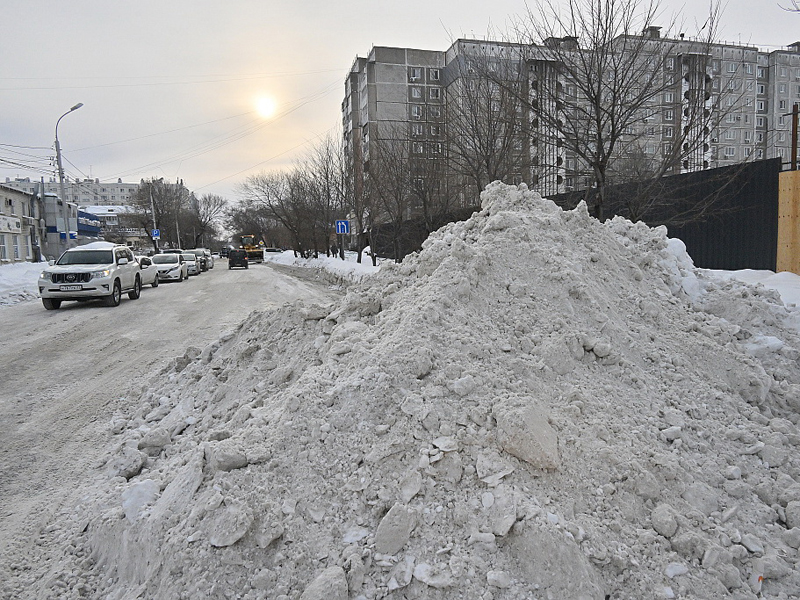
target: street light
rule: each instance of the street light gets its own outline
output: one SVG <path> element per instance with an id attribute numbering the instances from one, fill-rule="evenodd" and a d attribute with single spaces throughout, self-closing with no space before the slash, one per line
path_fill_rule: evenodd
<path id="1" fill-rule="evenodd" d="M 61 120 L 68 114 L 82 107 L 84 103 L 78 103 L 73 106 L 58 119 L 55 128 L 55 145 L 61 198 L 64 209 L 64 219 L 66 239 L 65 246 L 69 248 L 69 212 L 67 199 L 65 194 L 64 177 L 60 146 L 58 138 L 58 126 Z"/>

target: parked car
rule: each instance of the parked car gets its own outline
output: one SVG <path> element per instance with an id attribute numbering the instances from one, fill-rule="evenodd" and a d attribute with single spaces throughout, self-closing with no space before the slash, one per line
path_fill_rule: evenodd
<path id="1" fill-rule="evenodd" d="M 106 306 L 119 306 L 123 292 L 128 294 L 133 301 L 141 296 L 141 276 L 139 267 L 130 248 L 108 242 L 94 242 L 66 250 L 56 261 L 50 261 L 50 265 L 43 270 L 39 278 L 39 291 L 44 307 L 48 310 L 58 309 L 63 301 L 82 301 L 101 298 Z"/>
<path id="2" fill-rule="evenodd" d="M 158 287 L 159 281 L 159 272 L 157 266 L 153 264 L 150 257 L 142 256 L 137 256 L 136 259 L 140 266 L 140 273 L 142 286 L 149 285 L 153 287 Z"/>
<path id="3" fill-rule="evenodd" d="M 200 264 L 201 271 L 206 271 L 213 267 L 213 258 L 210 251 L 204 248 L 198 248 L 194 249 L 185 251 L 187 252 L 195 254 Z"/>
<path id="4" fill-rule="evenodd" d="M 160 249 L 160 253 L 168 254 L 166 253 L 181 254 L 187 251 L 180 249 L 169 248 L 165 249 Z"/>
<path id="5" fill-rule="evenodd" d="M 201 265 L 200 260 L 194 253 L 190 252 L 185 252 L 180 255 L 183 259 L 187 266 L 188 275 L 201 275 Z"/>
<path id="6" fill-rule="evenodd" d="M 229 252 L 229 248 L 228 247 L 224 247 L 220 249 L 219 256 L 223 258 L 227 258 Z"/>
<path id="7" fill-rule="evenodd" d="M 230 249 L 228 253 L 228 266 L 230 270 L 234 267 L 242 267 L 248 270 L 249 266 L 248 256 L 246 251 L 242 249 Z"/>
<path id="8" fill-rule="evenodd" d="M 176 280 L 181 282 L 188 277 L 188 269 L 186 264 L 183 259 L 181 254 L 168 253 L 154 255 L 151 259 L 152 263 L 157 267 L 160 281 Z"/>

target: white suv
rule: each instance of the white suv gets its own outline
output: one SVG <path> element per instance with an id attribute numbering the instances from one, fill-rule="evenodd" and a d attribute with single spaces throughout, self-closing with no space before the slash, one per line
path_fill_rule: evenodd
<path id="1" fill-rule="evenodd" d="M 50 265 L 40 275 L 38 286 L 44 307 L 49 310 L 59 309 L 62 301 L 69 300 L 79 301 L 101 298 L 106 306 L 118 306 L 123 293 L 127 292 L 130 299 L 138 299 L 141 292 L 140 266 L 129 247 L 105 242 L 95 242 L 66 250 L 57 261 L 51 261 Z"/>

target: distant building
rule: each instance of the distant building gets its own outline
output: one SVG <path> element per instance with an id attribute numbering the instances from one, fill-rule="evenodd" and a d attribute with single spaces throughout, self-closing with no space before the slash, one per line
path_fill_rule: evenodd
<path id="1" fill-rule="evenodd" d="M 99 182 L 101 180 L 87 178 L 82 180 L 66 177 L 64 182 L 66 199 L 77 205 L 127 205 L 140 186 L 140 183 L 125 183 L 119 178 L 116 183 Z M 21 178 L 11 179 L 6 177 L 5 186 L 35 194 L 38 190 L 41 182 L 28 178 Z M 50 177 L 44 184 L 44 192 L 60 195 L 60 186 L 57 178 Z"/>

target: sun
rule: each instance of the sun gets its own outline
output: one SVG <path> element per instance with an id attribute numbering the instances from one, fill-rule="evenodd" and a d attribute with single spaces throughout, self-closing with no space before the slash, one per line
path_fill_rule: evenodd
<path id="1" fill-rule="evenodd" d="M 268 118 L 272 117 L 275 113 L 276 109 L 276 104 L 275 100 L 271 97 L 267 96 L 262 96 L 257 99 L 256 104 L 256 108 L 259 115 L 264 118 Z"/>

